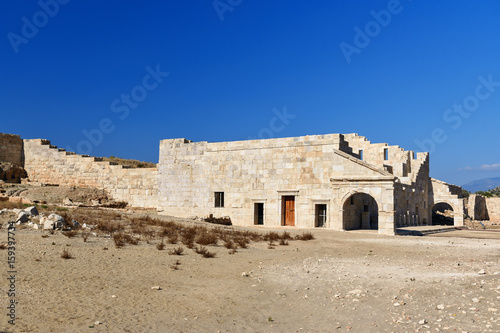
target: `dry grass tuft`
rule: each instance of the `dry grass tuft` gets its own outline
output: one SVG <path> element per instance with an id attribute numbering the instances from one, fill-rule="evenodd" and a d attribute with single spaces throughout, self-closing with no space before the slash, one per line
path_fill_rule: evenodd
<path id="1" fill-rule="evenodd" d="M 289 245 L 288 241 L 285 239 L 280 239 L 279 241 L 279 245 L 284 246 L 285 246 Z"/>
<path id="2" fill-rule="evenodd" d="M 198 254 L 202 255 L 205 258 L 214 258 L 216 254 L 215 252 L 210 252 L 206 247 L 202 246 L 198 246 L 194 248 L 194 251 Z"/>
<path id="3" fill-rule="evenodd" d="M 77 235 L 78 232 L 74 230 L 69 230 L 71 231 L 63 231 L 62 234 L 69 238 L 72 238 Z"/>
<path id="4" fill-rule="evenodd" d="M 89 233 L 82 233 L 82 237 L 84 242 L 86 243 L 89 236 Z"/>
<path id="5" fill-rule="evenodd" d="M 173 263 L 175 264 L 170 265 L 170 268 L 173 270 L 178 270 L 180 265 L 181 265 L 181 262 L 178 260 L 177 260 Z"/>
<path id="6" fill-rule="evenodd" d="M 304 232 L 300 235 L 296 235 L 295 238 L 297 240 L 307 241 L 310 240 L 314 240 L 315 238 L 311 232 Z"/>
<path id="7" fill-rule="evenodd" d="M 61 258 L 66 259 L 72 259 L 74 258 L 67 249 L 64 249 L 61 255 Z"/>
<path id="8" fill-rule="evenodd" d="M 195 239 L 195 242 L 200 245 L 206 245 L 204 246 L 211 245 L 216 246 L 218 242 L 218 237 L 216 233 L 212 230 L 208 230 L 198 234 L 197 235 Z"/>
<path id="9" fill-rule="evenodd" d="M 156 246 L 158 250 L 164 250 L 165 246 L 165 244 L 162 239 L 162 242 L 157 244 Z"/>
<path id="10" fill-rule="evenodd" d="M 179 256 L 183 254 L 184 250 L 184 248 L 180 247 L 175 247 L 177 248 L 170 249 L 168 252 L 169 255 L 179 255 Z"/>

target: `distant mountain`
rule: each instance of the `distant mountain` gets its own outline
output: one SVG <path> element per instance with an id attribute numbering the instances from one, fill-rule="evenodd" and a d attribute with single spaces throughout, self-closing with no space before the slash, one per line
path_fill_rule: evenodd
<path id="1" fill-rule="evenodd" d="M 486 178 L 470 182 L 464 185 L 461 187 L 472 193 L 479 191 L 485 191 L 493 189 L 500 186 L 500 177 L 495 177 L 497 178 Z"/>

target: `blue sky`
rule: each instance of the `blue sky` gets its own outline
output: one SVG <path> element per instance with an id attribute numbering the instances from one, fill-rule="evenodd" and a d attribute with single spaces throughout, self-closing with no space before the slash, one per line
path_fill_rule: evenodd
<path id="1" fill-rule="evenodd" d="M 290 1 L 234 0 L 200 1 L 136 1 L 26 0 L 22 1 L 3 1 L 0 5 L 0 111 L 0 132 L 20 134 L 24 138 L 47 138 L 57 146 L 97 156 L 117 156 L 157 162 L 159 139 L 183 137 L 195 141 L 223 141 L 333 133 L 359 133 L 373 142 L 385 142 L 411 150 L 431 151 L 431 176 L 460 185 L 474 179 L 500 176 L 499 124 L 500 116 L 500 23 L 500 3 L 496 1 L 362 1 L 344 0 Z"/>

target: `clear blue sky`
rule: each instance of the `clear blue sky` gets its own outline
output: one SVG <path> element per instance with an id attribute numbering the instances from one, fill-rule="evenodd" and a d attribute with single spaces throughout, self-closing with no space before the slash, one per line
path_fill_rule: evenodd
<path id="1" fill-rule="evenodd" d="M 196 141 L 222 141 L 332 133 L 359 133 L 373 142 L 385 142 L 418 151 L 431 150 L 431 176 L 460 185 L 474 179 L 500 176 L 500 76 L 500 2 L 493 0 L 478 1 L 426 0 L 377 1 L 329 0 L 305 1 L 236 0 L 204 1 L 119 1 L 45 0 L 41 1 L 4 1 L 0 4 L 1 54 L 0 77 L 0 132 L 20 134 L 24 138 L 47 138 L 55 145 L 99 156 L 111 155 L 157 162 L 159 139 L 184 137 Z M 465 103 L 468 109 L 452 109 Z"/>

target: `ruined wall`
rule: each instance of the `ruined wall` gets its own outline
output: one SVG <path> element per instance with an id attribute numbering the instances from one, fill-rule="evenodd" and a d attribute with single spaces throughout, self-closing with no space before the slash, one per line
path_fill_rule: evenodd
<path id="1" fill-rule="evenodd" d="M 315 227 L 315 204 L 327 204 L 327 228 L 342 229 L 342 206 L 348 196 L 357 193 L 368 193 L 376 200 L 379 207 L 379 232 L 394 234 L 394 221 L 393 176 L 375 168 L 349 154 L 351 150 L 340 134 L 323 135 L 275 139 L 214 143 L 200 142 L 194 143 L 185 139 L 162 140 L 160 144 L 159 179 L 159 211 L 163 214 L 185 217 L 214 215 L 218 217 L 230 216 L 235 225 L 250 225 L 254 223 L 254 203 L 264 203 L 264 225 L 273 226 L 282 226 L 282 196 L 295 196 L 295 226 L 307 228 Z M 214 207 L 215 192 L 224 192 L 225 204 L 224 208 Z M 340 183 L 332 185 L 331 179 L 342 179 Z"/>
<path id="2" fill-rule="evenodd" d="M 407 151 L 398 146 L 390 146 L 386 143 L 372 143 L 364 137 L 354 133 L 342 135 L 351 148 L 354 156 L 360 158 L 360 151 L 363 150 L 363 160 L 380 168 L 384 168 L 397 177 L 411 177 L 412 171 L 412 166 L 414 155 L 414 151 Z M 387 160 L 386 158 L 384 150 L 387 149 Z"/>
<path id="3" fill-rule="evenodd" d="M 109 162 L 103 162 L 98 158 L 78 155 L 53 146 L 46 140 L 35 139 L 33 140 L 24 140 L 25 168 L 28 173 L 29 180 L 33 182 L 73 186 L 94 187 L 106 190 L 115 200 L 128 202 L 130 206 L 157 208 L 157 177 L 158 173 L 156 168 L 140 169 L 126 168 L 120 165 L 114 165 Z"/>
<path id="4" fill-rule="evenodd" d="M 500 222 L 500 198 L 496 197 L 492 198 L 486 198 L 486 203 L 487 211 L 489 218 L 490 221 Z"/>
<path id="5" fill-rule="evenodd" d="M 23 141 L 19 135 L 6 134 L 0 133 L 0 162 L 8 162 L 13 163 L 17 165 L 22 165 L 23 149 Z"/>
<path id="6" fill-rule="evenodd" d="M 487 207 L 486 198 L 480 195 L 470 194 L 467 200 L 467 214 L 474 220 L 489 220 L 489 216 Z"/>
<path id="7" fill-rule="evenodd" d="M 364 137 L 355 133 L 343 135 L 344 139 L 349 145 L 353 151 L 353 155 L 373 165 L 386 170 L 398 178 L 395 185 L 396 226 L 413 226 L 430 224 L 429 193 L 429 157 L 428 153 L 420 153 L 416 154 L 412 151 L 408 151 L 398 146 L 390 146 L 386 143 L 372 143 Z M 385 150 L 387 150 L 387 156 L 385 156 Z M 361 157 L 360 151 L 363 152 Z"/>
<path id="8" fill-rule="evenodd" d="M 464 226 L 464 200 L 461 196 L 461 188 L 455 185 L 450 184 L 431 178 L 430 183 L 429 200 L 430 204 L 429 208 L 432 209 L 433 206 L 438 203 L 446 203 L 450 205 L 453 209 L 454 219 L 454 226 Z"/>

